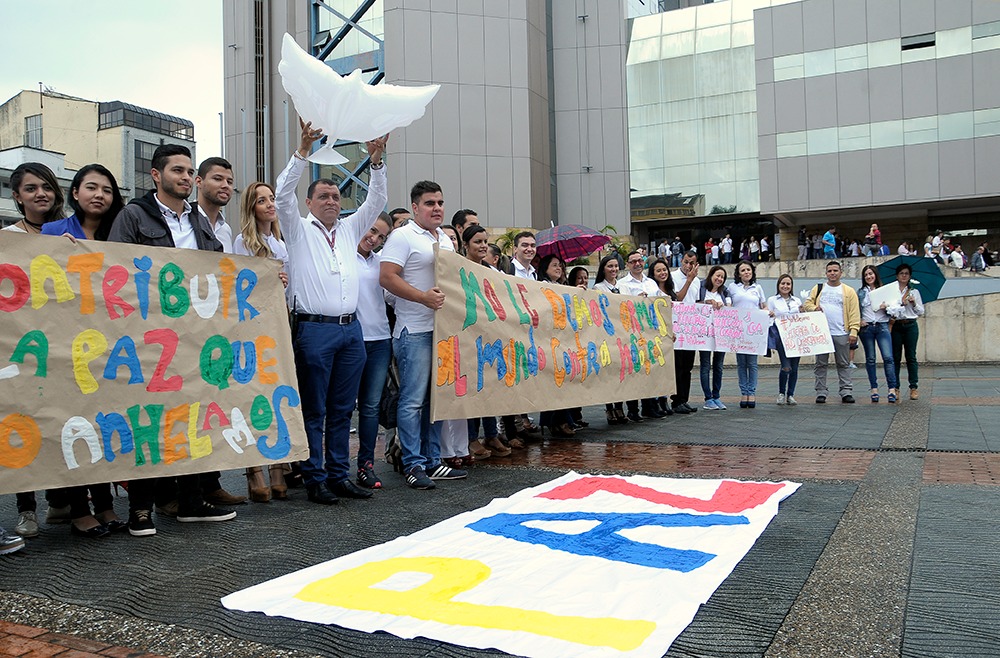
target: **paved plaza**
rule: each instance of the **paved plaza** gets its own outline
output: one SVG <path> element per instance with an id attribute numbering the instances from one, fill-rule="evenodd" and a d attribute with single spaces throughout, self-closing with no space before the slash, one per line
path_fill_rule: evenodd
<path id="1" fill-rule="evenodd" d="M 921 366 L 921 400 L 888 405 L 869 403 L 863 367 L 855 371 L 857 405 L 843 405 L 833 396 L 825 406 L 813 405 L 811 367 L 802 368 L 796 408 L 775 406 L 777 370 L 762 368 L 757 409 L 741 411 L 725 394 L 737 391 L 735 371 L 726 369 L 723 391 L 728 408 L 609 429 L 598 406 L 584 410 L 590 425 L 573 440 L 545 440 L 507 458 L 490 460 L 476 467 L 465 481 L 439 482 L 436 491 L 412 491 L 384 464 L 380 465 L 385 488 L 368 501 L 343 501 L 332 509 L 306 503 L 304 490 L 292 490 L 290 501 L 240 506 L 236 522 L 195 526 L 160 517 L 156 538 L 138 539 L 127 535 L 96 541 L 71 537 L 66 526 L 49 526 L 21 552 L 0 558 L 0 621 L 0 655 L 125 656 L 401 656 L 470 657 L 503 654 L 418 639 L 413 640 L 225 610 L 218 599 L 242 588 L 425 528 L 442 520 L 574 470 L 578 472 L 797 481 L 803 483 L 746 556 L 673 645 L 667 656 L 868 657 L 1000 656 L 1000 617 L 995 609 L 1000 579 L 1000 552 L 996 538 L 1000 508 L 1000 366 Z M 13 496 L 0 497 L 0 522 L 11 528 L 16 518 Z M 246 487 L 239 473 L 227 473 L 223 483 L 232 492 Z M 127 513 L 127 499 L 117 498 L 116 511 Z"/>

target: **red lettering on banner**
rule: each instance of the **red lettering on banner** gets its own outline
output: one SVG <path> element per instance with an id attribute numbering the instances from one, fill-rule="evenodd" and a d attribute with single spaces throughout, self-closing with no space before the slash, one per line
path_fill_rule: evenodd
<path id="1" fill-rule="evenodd" d="M 677 495 L 630 483 L 620 478 L 585 477 L 540 494 L 535 497 L 557 500 L 568 500 L 585 498 L 599 491 L 621 494 L 659 504 L 667 505 L 680 509 L 688 509 L 698 512 L 713 512 L 735 514 L 754 508 L 766 502 L 776 492 L 783 488 L 783 483 L 766 483 L 744 482 L 727 480 L 722 482 L 711 498 L 707 500 Z"/>

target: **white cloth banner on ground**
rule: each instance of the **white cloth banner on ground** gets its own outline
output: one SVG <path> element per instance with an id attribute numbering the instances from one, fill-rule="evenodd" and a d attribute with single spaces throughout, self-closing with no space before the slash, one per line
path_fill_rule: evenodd
<path id="1" fill-rule="evenodd" d="M 729 307 L 714 309 L 710 304 L 688 304 L 677 302 L 672 304 L 673 320 L 673 328 L 677 339 L 674 345 L 675 350 L 716 351 L 763 355 L 767 352 L 767 336 L 771 321 L 768 311 L 755 309 L 736 309 Z"/>
<path id="2" fill-rule="evenodd" d="M 594 658 L 601 657 L 660 658 L 734 568 L 778 512 L 779 502 L 793 493 L 800 484 L 659 478 L 591 476 L 572 473 L 446 520 L 418 532 L 239 591 L 222 599 L 225 608 L 341 626 L 366 632 L 384 631 L 403 638 L 424 637 L 469 647 L 498 649 L 521 656 Z"/>
<path id="3" fill-rule="evenodd" d="M 827 320 L 822 311 L 785 315 L 776 317 L 774 321 L 778 328 L 779 336 L 782 341 L 787 358 L 829 353 L 834 353 L 834 347 Z"/>

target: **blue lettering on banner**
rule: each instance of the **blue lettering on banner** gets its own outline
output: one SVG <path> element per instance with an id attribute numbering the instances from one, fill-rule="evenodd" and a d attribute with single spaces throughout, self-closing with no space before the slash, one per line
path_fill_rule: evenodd
<path id="1" fill-rule="evenodd" d="M 696 550 L 672 548 L 633 541 L 621 535 L 620 531 L 649 526 L 668 527 L 706 527 L 728 525 L 745 525 L 750 523 L 746 517 L 715 514 L 701 515 L 687 514 L 615 513 L 565 512 L 560 513 L 498 514 L 471 523 L 467 527 L 473 530 L 526 543 L 543 545 L 552 549 L 583 556 L 593 556 L 636 565 L 685 572 L 692 571 L 710 562 L 717 555 Z M 523 525 L 531 521 L 598 521 L 599 525 L 584 533 L 569 535 Z"/>

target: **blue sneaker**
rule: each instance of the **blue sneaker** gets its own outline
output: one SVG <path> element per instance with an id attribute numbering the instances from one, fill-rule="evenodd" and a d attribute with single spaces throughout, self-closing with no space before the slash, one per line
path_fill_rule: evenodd
<path id="1" fill-rule="evenodd" d="M 718 410 L 719 408 L 716 403 L 716 399 L 710 399 L 706 400 L 703 406 L 703 409 L 708 410 Z"/>
<path id="2" fill-rule="evenodd" d="M 716 407 L 716 409 L 721 410 L 726 410 L 727 408 L 721 401 L 721 400 L 717 398 L 714 400 Z"/>

